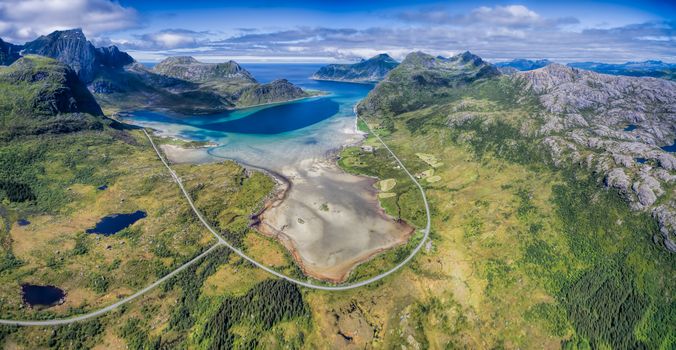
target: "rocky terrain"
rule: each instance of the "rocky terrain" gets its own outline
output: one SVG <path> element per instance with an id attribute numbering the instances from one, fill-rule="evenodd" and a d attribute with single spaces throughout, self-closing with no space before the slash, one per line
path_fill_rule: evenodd
<path id="1" fill-rule="evenodd" d="M 676 137 L 676 82 L 662 79 L 606 75 L 557 64 L 550 64 L 542 68 L 502 76 L 494 66 L 469 53 L 447 58 L 439 58 L 419 52 L 411 54 L 378 85 L 358 107 L 360 113 L 386 121 L 403 113 L 437 106 L 434 113 L 448 113 L 446 124 L 453 128 L 469 123 L 473 120 L 483 123 L 488 118 L 512 127 L 526 139 L 543 147 L 557 167 L 582 166 L 603 179 L 606 186 L 617 189 L 633 210 L 650 212 L 659 224 L 662 236 L 653 239 L 676 253 L 676 203 L 674 196 L 676 177 L 676 157 L 661 147 L 673 144 Z M 481 105 L 466 96 L 494 99 L 498 105 Z M 531 109 L 522 109 L 532 100 L 536 101 Z M 454 105 L 457 101 L 467 100 L 466 104 Z"/>
<path id="2" fill-rule="evenodd" d="M 387 54 L 380 54 L 366 60 L 353 64 L 332 64 L 323 67 L 311 77 L 316 80 L 326 80 L 365 83 L 377 82 L 382 80 L 388 72 L 397 67 L 399 63 Z"/>
<path id="3" fill-rule="evenodd" d="M 581 164 L 593 171 L 605 175 L 605 184 L 619 190 L 635 210 L 650 210 L 661 225 L 666 247 L 676 252 L 676 204 L 674 197 L 676 157 L 659 147 L 673 144 L 676 134 L 676 83 L 662 79 L 615 76 L 601 74 L 555 64 L 551 64 L 541 69 L 520 73 L 512 77 L 523 82 L 525 87 L 537 95 L 546 112 L 541 116 L 543 123 L 538 131 L 556 163 L 569 162 Z"/>
<path id="4" fill-rule="evenodd" d="M 649 60 L 641 62 L 628 62 L 619 64 L 615 64 L 594 62 L 576 62 L 568 63 L 567 66 L 575 68 L 587 70 L 605 74 L 632 76 L 641 76 L 661 78 L 673 80 L 676 78 L 676 64 L 668 63 L 657 60 Z M 518 71 L 528 71 L 544 67 L 554 62 L 544 59 L 536 60 L 520 59 L 515 59 L 511 61 L 494 63 L 498 67 L 503 74 L 512 74 Z"/>

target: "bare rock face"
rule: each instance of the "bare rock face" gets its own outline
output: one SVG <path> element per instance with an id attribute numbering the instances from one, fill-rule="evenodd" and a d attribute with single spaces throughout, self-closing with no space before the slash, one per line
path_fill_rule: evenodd
<path id="1" fill-rule="evenodd" d="M 559 165 L 565 162 L 583 164 L 592 170 L 605 175 L 606 186 L 618 189 L 634 210 L 651 210 L 660 225 L 664 238 L 664 246 L 676 253 L 676 223 L 676 205 L 669 203 L 655 206 L 663 195 L 674 196 L 662 190 L 675 182 L 676 157 L 660 147 L 674 142 L 676 131 L 676 82 L 660 79 L 606 75 L 555 64 L 551 64 L 543 68 L 514 74 L 510 78 L 522 82 L 527 89 L 536 95 L 546 111 L 538 134 L 547 135 L 543 140 L 543 144 L 548 147 L 555 164 Z"/>
<path id="2" fill-rule="evenodd" d="M 54 58 L 71 67 L 82 81 L 87 82 L 91 81 L 94 77 L 96 50 L 94 46 L 88 41 L 80 28 L 63 31 L 56 31 L 48 35 L 40 37 L 33 41 L 26 43 L 23 50 L 23 54 L 34 54 Z"/>

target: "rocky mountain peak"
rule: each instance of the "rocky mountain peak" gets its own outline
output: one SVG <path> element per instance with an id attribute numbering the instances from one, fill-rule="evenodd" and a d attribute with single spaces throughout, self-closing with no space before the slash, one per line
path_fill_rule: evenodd
<path id="1" fill-rule="evenodd" d="M 33 54 L 55 58 L 61 62 L 66 64 L 74 70 L 82 81 L 87 82 L 91 81 L 94 77 L 96 53 L 96 49 L 86 38 L 81 29 L 71 29 L 73 30 L 56 31 L 48 35 L 39 37 L 35 40 L 25 44 L 22 54 Z"/>

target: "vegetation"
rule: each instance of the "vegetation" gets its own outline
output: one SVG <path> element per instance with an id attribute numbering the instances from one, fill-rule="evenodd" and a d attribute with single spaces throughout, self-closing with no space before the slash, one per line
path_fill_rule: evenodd
<path id="1" fill-rule="evenodd" d="M 245 296 L 238 298 L 229 298 L 225 299 L 215 314 L 206 322 L 201 338 L 201 342 L 206 342 L 210 349 L 247 348 L 254 348 L 258 346 L 258 338 L 259 332 L 271 329 L 275 325 L 280 322 L 308 315 L 307 307 L 297 286 L 284 280 L 266 280 L 255 286 Z M 239 337 L 232 333 L 232 328 L 239 323 L 245 324 L 247 330 L 245 336 Z"/>

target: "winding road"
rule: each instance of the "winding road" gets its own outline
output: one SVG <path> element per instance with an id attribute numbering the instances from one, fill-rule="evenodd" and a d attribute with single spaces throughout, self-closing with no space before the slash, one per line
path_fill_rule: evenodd
<path id="1" fill-rule="evenodd" d="M 255 260 L 228 242 L 218 233 L 214 230 L 194 204 L 192 199 L 184 187 L 182 181 L 169 165 L 149 134 L 144 128 L 143 131 L 161 161 L 168 170 L 201 223 L 215 236 L 218 242 L 199 255 L 143 289 L 112 304 L 92 312 L 67 318 L 44 320 L 22 320 L 0 319 L 0 324 L 23 326 L 51 326 L 68 324 L 93 318 L 113 310 L 133 300 L 156 287 L 186 268 L 195 263 L 222 244 L 244 259 L 266 272 L 300 286 L 312 289 L 330 291 L 340 291 L 358 288 L 378 281 L 397 271 L 407 264 L 422 248 L 428 238 L 431 225 L 431 216 L 428 202 L 423 188 L 395 154 L 379 136 L 371 130 L 367 123 L 361 117 L 357 116 L 358 119 L 363 121 L 369 130 L 388 151 L 419 189 L 425 206 L 427 223 L 423 231 L 424 236 L 419 243 L 405 259 L 389 270 L 365 280 L 353 283 L 333 286 L 327 285 L 319 285 L 299 280 L 276 271 Z"/>

